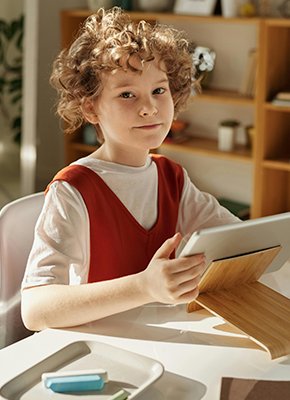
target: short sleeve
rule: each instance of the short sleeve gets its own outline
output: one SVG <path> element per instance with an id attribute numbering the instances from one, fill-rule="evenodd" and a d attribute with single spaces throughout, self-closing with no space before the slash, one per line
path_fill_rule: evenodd
<path id="1" fill-rule="evenodd" d="M 88 278 L 89 264 L 89 221 L 87 211 L 85 205 L 79 192 L 65 181 L 57 181 L 51 185 L 46 195 L 44 205 L 41 213 L 36 224 L 34 242 L 28 260 L 24 278 L 22 284 L 22 288 L 51 284 L 77 284 L 86 283 Z"/>
<path id="2" fill-rule="evenodd" d="M 208 193 L 200 191 L 191 181 L 186 171 L 184 169 L 184 186 L 180 204 L 177 226 L 177 229 L 182 235 L 186 241 L 193 232 L 203 228 L 240 222 L 240 219 L 235 216 L 225 208 L 220 205 L 214 196 L 213 196 Z"/>

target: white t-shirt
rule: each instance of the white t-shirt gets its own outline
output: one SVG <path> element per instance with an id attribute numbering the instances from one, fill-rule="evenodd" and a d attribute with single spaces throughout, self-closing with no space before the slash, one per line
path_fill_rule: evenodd
<path id="1" fill-rule="evenodd" d="M 51 186 L 46 196 L 43 208 L 36 225 L 34 242 L 29 257 L 22 285 L 23 288 L 47 284 L 78 284 L 87 283 L 90 259 L 89 220 L 87 210 L 81 195 L 74 187 L 64 181 L 55 181 Z M 131 167 L 95 159 L 91 157 L 85 157 L 72 164 L 84 165 L 97 173 L 117 196 L 143 228 L 150 230 L 157 218 L 157 201 L 158 177 L 156 165 L 148 155 L 145 166 L 139 167 Z M 220 225 L 240 221 L 237 217 L 221 206 L 213 196 L 198 190 L 190 180 L 184 169 L 184 185 L 179 210 L 176 232 L 180 232 L 185 242 L 193 232 L 201 228 Z"/>

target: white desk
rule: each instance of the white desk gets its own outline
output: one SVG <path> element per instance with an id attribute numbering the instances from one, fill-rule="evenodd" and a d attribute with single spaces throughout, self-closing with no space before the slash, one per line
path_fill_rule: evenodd
<path id="1" fill-rule="evenodd" d="M 48 329 L 1 350 L 0 355 L 0 386 L 42 359 L 66 345 L 77 340 L 95 340 L 117 346 L 159 360 L 165 366 L 165 373 L 159 380 L 140 396 L 140 400 L 157 400 L 161 399 L 174 400 L 219 400 L 221 377 L 240 377 L 254 379 L 290 380 L 290 355 L 272 361 L 267 353 L 252 341 L 233 328 L 223 323 L 221 319 L 213 316 L 204 310 L 189 314 L 186 313 L 184 306 L 170 307 L 156 305 L 142 307 L 83 326 L 67 330 L 58 330 Z M 265 275 L 262 280 L 273 288 L 290 297 L 290 264 L 286 264 L 282 269 L 274 274 Z"/>

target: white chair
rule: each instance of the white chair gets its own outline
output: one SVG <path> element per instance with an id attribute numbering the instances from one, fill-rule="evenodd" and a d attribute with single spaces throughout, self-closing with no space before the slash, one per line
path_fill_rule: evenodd
<path id="1" fill-rule="evenodd" d="M 0 348 L 6 346 L 27 336 L 32 333 L 25 328 L 22 322 L 20 310 L 20 289 L 29 253 L 32 246 L 35 224 L 44 202 L 44 193 L 42 192 L 23 197 L 9 203 L 0 210 Z"/>

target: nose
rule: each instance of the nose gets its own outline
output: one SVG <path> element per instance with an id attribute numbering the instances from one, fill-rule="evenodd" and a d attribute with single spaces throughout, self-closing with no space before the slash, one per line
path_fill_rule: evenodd
<path id="1" fill-rule="evenodd" d="M 147 99 L 142 101 L 141 106 L 140 104 L 139 115 L 142 117 L 148 117 L 153 116 L 157 114 L 158 110 L 155 104 L 154 105 L 154 100 L 150 98 Z"/>

